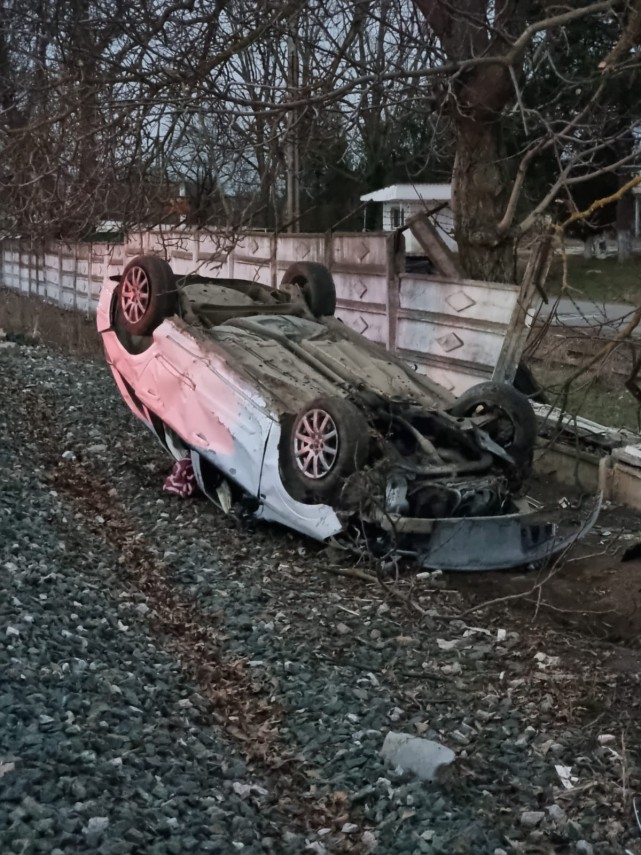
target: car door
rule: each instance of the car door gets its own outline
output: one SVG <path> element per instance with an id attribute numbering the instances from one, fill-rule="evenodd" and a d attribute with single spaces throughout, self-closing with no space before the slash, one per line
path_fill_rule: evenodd
<path id="1" fill-rule="evenodd" d="M 223 349 L 211 340 L 205 343 L 181 329 L 170 320 L 162 323 L 154 333 L 153 357 L 148 362 L 141 380 L 139 395 L 144 403 L 188 445 L 202 454 L 224 474 L 254 496 L 258 493 L 263 454 L 272 421 L 258 392 L 247 384 L 233 369 Z"/>

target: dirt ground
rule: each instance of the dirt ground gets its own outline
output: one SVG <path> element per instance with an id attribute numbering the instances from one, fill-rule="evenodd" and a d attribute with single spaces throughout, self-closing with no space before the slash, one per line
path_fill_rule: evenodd
<path id="1" fill-rule="evenodd" d="M 448 585 L 469 597 L 474 604 L 505 598 L 498 606 L 521 613 L 525 620 L 555 629 L 570 629 L 586 639 L 601 640 L 636 650 L 640 645 L 641 633 L 641 518 L 626 509 L 613 506 L 604 508 L 594 530 L 553 565 L 540 570 L 508 571 L 490 573 L 457 575 L 448 579 Z"/>
<path id="2" fill-rule="evenodd" d="M 95 326 L 95 319 L 82 313 L 63 309 L 35 298 L 30 298 L 7 288 L 0 287 L 0 327 L 9 337 L 16 336 L 63 350 L 67 353 L 81 357 L 96 357 L 102 354 L 102 344 Z"/>

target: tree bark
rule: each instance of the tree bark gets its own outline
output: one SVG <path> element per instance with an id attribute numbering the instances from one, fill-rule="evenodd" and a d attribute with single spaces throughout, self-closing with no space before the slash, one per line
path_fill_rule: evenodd
<path id="1" fill-rule="evenodd" d="M 461 264 L 470 278 L 496 282 L 513 282 L 515 278 L 512 236 L 508 233 L 499 236 L 496 228 L 504 213 L 510 184 L 503 165 L 500 137 L 500 125 L 498 121 L 469 120 L 461 117 L 457 123 L 456 155 L 453 174 L 453 195 L 452 202 L 456 228 L 455 232 Z"/>
<path id="2" fill-rule="evenodd" d="M 461 264 L 469 278 L 499 282 L 513 282 L 515 278 L 513 259 L 514 234 L 507 229 L 500 232 L 498 227 L 504 216 L 514 175 L 507 175 L 501 141 L 502 113 L 515 99 L 514 81 L 521 75 L 520 59 L 513 60 L 513 77 L 503 62 L 480 65 L 457 76 L 447 89 L 443 105 L 452 117 L 455 131 L 456 151 L 452 182 L 455 231 Z M 425 16 L 427 23 L 439 38 L 450 61 L 461 61 L 494 54 L 500 58 L 509 48 L 510 41 L 523 26 L 531 1 L 517 2 L 505 0 L 497 10 L 493 28 L 487 24 L 490 4 L 485 0 L 463 0 L 455 5 L 445 0 L 413 0 Z"/>
<path id="3" fill-rule="evenodd" d="M 617 241 L 618 261 L 624 263 L 628 261 L 632 254 L 632 237 L 630 229 L 617 229 Z"/>
<path id="4" fill-rule="evenodd" d="M 624 263 L 631 257 L 632 251 L 632 234 L 631 229 L 633 224 L 634 214 L 634 201 L 631 193 L 626 193 L 617 201 L 616 210 L 616 219 L 617 239 L 618 261 Z M 622 173 L 619 177 L 619 187 L 623 187 L 629 177 Z"/>

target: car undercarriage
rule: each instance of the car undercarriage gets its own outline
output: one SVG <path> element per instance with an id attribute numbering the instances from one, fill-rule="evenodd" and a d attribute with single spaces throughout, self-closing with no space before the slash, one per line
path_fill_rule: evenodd
<path id="1" fill-rule="evenodd" d="M 279 289 L 248 281 L 191 276 L 178 279 L 161 259 L 147 256 L 135 260 L 104 287 L 98 321 L 109 362 L 126 401 L 176 459 L 191 456 L 200 487 L 226 510 L 230 501 L 216 501 L 223 483 L 228 494 L 240 494 L 254 503 L 256 517 L 275 520 L 321 540 L 354 531 L 383 553 L 396 549 L 415 558 L 422 567 L 466 570 L 534 563 L 547 559 L 582 532 L 584 525 L 564 533 L 557 524 L 541 518 L 521 492 L 531 469 L 538 426 L 529 401 L 509 384 L 485 382 L 456 398 L 428 378 L 415 373 L 401 360 L 349 328 L 334 316 L 336 299 L 331 273 L 319 264 L 295 264 L 286 272 Z"/>

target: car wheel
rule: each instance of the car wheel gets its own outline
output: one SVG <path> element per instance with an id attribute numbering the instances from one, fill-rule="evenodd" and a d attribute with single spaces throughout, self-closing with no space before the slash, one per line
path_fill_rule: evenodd
<path id="1" fill-rule="evenodd" d="M 531 471 L 534 446 L 538 431 L 536 417 L 528 399 L 509 384 L 486 382 L 473 387 L 461 395 L 449 411 L 453 415 L 461 417 L 484 416 L 491 417 L 481 425 L 487 434 L 511 456 L 515 465 L 509 469 L 510 482 L 513 489 L 518 489 Z"/>
<path id="2" fill-rule="evenodd" d="M 178 293 L 173 272 L 168 263 L 155 255 L 135 257 L 126 267 L 121 277 L 117 292 L 118 301 L 116 314 L 118 322 L 127 334 L 134 336 L 150 335 L 163 320 L 176 312 L 178 305 Z"/>
<path id="3" fill-rule="evenodd" d="M 290 265 L 283 276 L 281 286 L 293 296 L 301 296 L 315 317 L 328 316 L 333 316 L 336 309 L 336 292 L 334 280 L 330 272 L 324 265 L 313 262 L 301 262 Z"/>
<path id="4" fill-rule="evenodd" d="M 280 450 L 282 475 L 286 486 L 295 498 L 306 502 L 330 501 L 339 495 L 345 479 L 366 464 L 369 451 L 369 428 L 366 418 L 354 405 L 343 399 L 319 398 L 306 405 L 283 431 Z"/>

